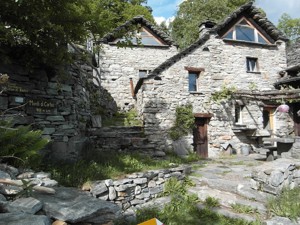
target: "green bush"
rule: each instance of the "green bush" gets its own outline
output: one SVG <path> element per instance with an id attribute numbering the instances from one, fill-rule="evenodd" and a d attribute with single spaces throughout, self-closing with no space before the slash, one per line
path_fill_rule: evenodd
<path id="1" fill-rule="evenodd" d="M 15 128 L 12 127 L 11 123 L 0 119 L 0 144 L 1 148 L 0 155 L 1 160 L 9 163 L 16 166 L 23 164 L 24 166 L 28 166 L 33 163 L 38 164 L 40 158 L 39 151 L 45 147 L 48 142 L 48 139 L 43 139 L 41 135 L 43 133 L 40 131 L 35 131 L 30 128 L 30 126 L 19 126 Z"/>

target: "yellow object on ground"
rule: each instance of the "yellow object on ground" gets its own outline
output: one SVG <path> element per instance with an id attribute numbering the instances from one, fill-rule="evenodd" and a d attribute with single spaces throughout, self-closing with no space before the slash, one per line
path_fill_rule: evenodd
<path id="1" fill-rule="evenodd" d="M 155 218 L 152 219 L 139 224 L 137 225 L 162 225 L 164 224 Z"/>

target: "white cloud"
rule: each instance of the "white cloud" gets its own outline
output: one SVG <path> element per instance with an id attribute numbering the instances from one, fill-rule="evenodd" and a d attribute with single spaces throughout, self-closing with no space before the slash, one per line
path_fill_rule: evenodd
<path id="1" fill-rule="evenodd" d="M 174 21 L 173 20 L 176 18 L 173 16 L 168 18 L 162 17 L 154 17 L 155 20 L 158 25 L 159 25 L 163 22 L 165 21 L 167 26 L 169 26 L 170 23 Z"/>
<path id="2" fill-rule="evenodd" d="M 158 25 L 159 25 L 164 21 L 166 21 L 166 18 L 164 17 L 154 17 L 155 20 Z"/>

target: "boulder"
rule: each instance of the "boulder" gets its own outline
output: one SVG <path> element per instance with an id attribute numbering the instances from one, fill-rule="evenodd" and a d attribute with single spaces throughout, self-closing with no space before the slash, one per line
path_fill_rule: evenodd
<path id="1" fill-rule="evenodd" d="M 48 195 L 36 193 L 35 192 L 34 197 L 44 203 L 43 210 L 46 215 L 57 220 L 65 221 L 68 223 L 78 223 L 83 222 L 98 223 L 102 224 L 107 223 L 116 219 L 120 216 L 121 210 L 116 204 L 98 199 L 94 198 L 83 192 L 73 188 L 59 187 L 55 189 L 57 194 L 53 195 Z"/>
<path id="2" fill-rule="evenodd" d="M 19 224 L 26 225 L 51 225 L 51 220 L 47 216 L 41 215 L 33 215 L 25 213 L 0 213 L 0 225 L 21 225 Z"/>

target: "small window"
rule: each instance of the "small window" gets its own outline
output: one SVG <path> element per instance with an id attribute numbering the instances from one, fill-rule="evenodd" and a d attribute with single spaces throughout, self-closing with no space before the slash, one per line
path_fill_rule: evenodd
<path id="1" fill-rule="evenodd" d="M 198 82 L 199 73 L 191 72 L 189 72 L 189 78 L 188 76 L 189 82 L 189 92 L 194 92 L 198 91 L 198 85 L 197 82 L 198 84 L 197 80 Z"/>
<path id="2" fill-rule="evenodd" d="M 151 72 L 151 70 L 139 70 L 139 75 L 138 73 L 139 77 L 140 78 L 146 78 Z"/>
<path id="3" fill-rule="evenodd" d="M 258 62 L 257 58 L 248 58 L 247 56 L 246 60 L 247 68 L 247 72 L 259 72 L 258 64 L 257 60 Z"/>
<path id="4" fill-rule="evenodd" d="M 235 124 L 243 124 L 243 120 L 242 113 L 244 106 L 242 105 L 236 104 L 235 107 Z"/>

